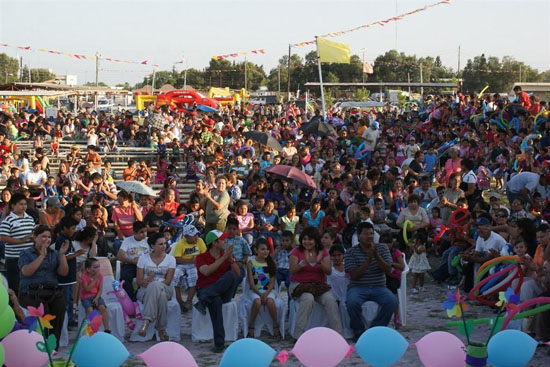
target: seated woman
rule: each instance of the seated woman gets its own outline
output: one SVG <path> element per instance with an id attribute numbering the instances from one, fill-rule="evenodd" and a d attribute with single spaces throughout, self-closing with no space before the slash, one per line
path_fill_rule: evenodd
<path id="1" fill-rule="evenodd" d="M 50 228 L 45 225 L 40 225 L 34 229 L 32 238 L 34 246 L 21 252 L 18 264 L 20 269 L 19 298 L 19 303 L 24 307 L 32 306 L 37 307 L 42 303 L 44 306 L 44 314 L 54 314 L 55 318 L 51 323 L 53 327 L 50 332 L 56 336 L 57 342 L 56 348 L 58 350 L 61 331 L 65 316 L 65 303 L 62 290 L 58 283 L 58 276 L 67 276 L 69 269 L 65 254 L 70 246 L 68 241 L 61 246 L 59 252 L 50 248 L 52 233 Z M 45 332 L 50 333 L 49 329 Z"/>
<path id="2" fill-rule="evenodd" d="M 329 327 L 341 334 L 342 334 L 342 324 L 337 303 L 330 291 L 330 287 L 326 282 L 327 275 L 331 275 L 331 264 L 330 257 L 327 251 L 323 250 L 319 233 L 317 229 L 313 227 L 307 227 L 302 231 L 299 241 L 299 246 L 293 249 L 290 253 L 289 262 L 290 279 L 291 283 L 289 289 L 291 296 L 299 302 L 293 338 L 298 339 L 305 330 L 314 305 L 314 301 L 320 303 L 325 309 L 328 320 Z"/>
<path id="3" fill-rule="evenodd" d="M 409 220 L 409 221 L 413 223 L 413 226 L 408 228 L 408 231 L 412 231 L 414 235 L 418 231 L 426 231 L 429 224 L 429 221 L 427 213 L 425 209 L 419 206 L 420 202 L 420 197 L 414 194 L 409 196 L 407 203 L 407 207 L 400 213 L 398 218 L 396 222 L 397 227 L 403 228 L 405 221 Z M 400 235 L 399 238 L 403 238 Z"/>
<path id="4" fill-rule="evenodd" d="M 147 240 L 152 252 L 142 255 L 139 259 L 137 265 L 137 283 L 139 287 L 137 297 L 143 304 L 143 324 L 138 333 L 142 337 L 146 335 L 149 324 L 156 321 L 155 327 L 158 331 L 161 341 L 168 341 L 169 338 L 166 332 L 167 318 L 167 303 L 172 297 L 173 290 L 169 287 L 175 273 L 176 262 L 174 257 L 165 253 L 166 245 L 165 247 L 166 240 L 163 234 L 158 232 L 152 234 Z"/>

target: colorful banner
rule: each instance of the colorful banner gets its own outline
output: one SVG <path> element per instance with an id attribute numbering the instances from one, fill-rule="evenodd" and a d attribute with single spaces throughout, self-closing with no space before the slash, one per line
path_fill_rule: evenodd
<path id="1" fill-rule="evenodd" d="M 80 60 L 95 60 L 97 56 L 86 55 L 74 53 L 65 52 L 54 50 L 50 50 L 43 48 L 34 48 L 30 46 L 15 46 L 3 43 L 0 43 L 0 47 L 14 48 L 15 49 L 28 51 L 48 53 L 73 58 Z M 133 64 L 151 66 L 156 67 L 160 66 L 157 64 L 149 64 L 149 60 L 137 61 L 133 61 L 116 58 L 98 56 L 100 60 L 105 60 L 111 62 L 118 63 Z"/>
<path id="2" fill-rule="evenodd" d="M 450 4 L 452 0 L 445 0 L 439 2 L 421 7 L 403 14 L 392 17 L 385 20 L 373 22 L 371 23 L 362 25 L 351 29 L 323 34 L 319 36 L 324 38 L 333 37 L 337 37 L 356 31 L 363 29 L 372 27 L 378 25 L 383 26 L 391 22 L 401 20 L 405 17 L 427 10 L 440 5 L 446 4 Z M 306 41 L 297 43 L 290 45 L 293 47 L 303 47 L 315 44 L 315 40 Z"/>
<path id="3" fill-rule="evenodd" d="M 239 56 L 247 56 L 249 53 L 254 55 L 259 54 L 265 54 L 265 50 L 263 49 L 256 49 L 258 50 L 247 51 L 234 53 L 222 55 L 213 56 L 212 59 L 217 60 L 223 60 L 229 58 L 235 58 Z"/>

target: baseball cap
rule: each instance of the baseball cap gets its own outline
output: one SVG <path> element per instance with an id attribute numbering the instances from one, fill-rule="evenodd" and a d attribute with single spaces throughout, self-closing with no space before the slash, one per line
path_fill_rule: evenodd
<path id="1" fill-rule="evenodd" d="M 494 192 L 490 194 L 490 199 L 497 198 L 495 199 L 500 199 L 500 195 L 498 193 Z"/>
<path id="2" fill-rule="evenodd" d="M 56 197 L 49 197 L 46 201 L 46 206 L 49 207 L 60 207 L 61 205 L 59 199 Z"/>
<path id="3" fill-rule="evenodd" d="M 200 233 L 199 232 L 194 225 L 185 225 L 183 228 L 183 235 L 186 236 L 191 236 L 191 237 L 196 235 Z"/>
<path id="4" fill-rule="evenodd" d="M 481 217 L 476 220 L 476 224 L 479 226 L 489 226 L 491 225 L 491 221 L 487 218 L 483 217 Z"/>
<path id="5" fill-rule="evenodd" d="M 209 245 L 213 242 L 220 239 L 224 239 L 228 237 L 228 234 L 220 231 L 218 230 L 212 230 L 206 235 L 205 240 L 206 244 Z"/>

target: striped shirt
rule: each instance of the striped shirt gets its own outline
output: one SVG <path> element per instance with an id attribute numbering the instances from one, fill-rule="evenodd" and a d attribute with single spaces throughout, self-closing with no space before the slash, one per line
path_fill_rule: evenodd
<path id="1" fill-rule="evenodd" d="M 373 257 L 365 272 L 357 279 L 350 279 L 350 287 L 357 286 L 386 286 L 386 274 L 379 266 L 375 258 Z M 361 248 L 359 244 L 358 246 L 352 247 L 347 250 L 344 258 L 345 272 L 348 273 L 353 270 L 360 267 L 364 263 L 367 261 L 368 255 Z M 391 265 L 392 263 L 392 258 L 387 246 L 383 244 L 376 244 L 377 250 L 384 262 Z"/>
<path id="2" fill-rule="evenodd" d="M 6 236 L 17 239 L 21 239 L 31 234 L 35 226 L 35 222 L 33 218 L 25 212 L 22 218 L 12 212 L 2 221 L 0 228 L 0 236 Z M 21 251 L 33 247 L 33 243 L 29 238 L 28 242 L 17 244 L 13 244 L 5 243 L 5 258 L 18 258 Z"/>

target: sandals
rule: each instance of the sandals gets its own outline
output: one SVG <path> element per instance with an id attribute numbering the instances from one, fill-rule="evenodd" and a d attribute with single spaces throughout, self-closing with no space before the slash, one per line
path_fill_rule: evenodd
<path id="1" fill-rule="evenodd" d="M 161 342 L 169 341 L 169 337 L 166 331 L 165 330 L 161 330 L 158 332 Z"/>
<path id="2" fill-rule="evenodd" d="M 273 329 L 273 337 L 275 340 L 279 340 L 281 339 L 281 335 L 280 330 L 278 326 L 274 326 Z"/>
<path id="3" fill-rule="evenodd" d="M 148 327 L 150 322 L 148 320 L 144 320 L 142 325 L 138 332 L 138 335 L 142 337 L 145 337 L 147 332 Z"/>

